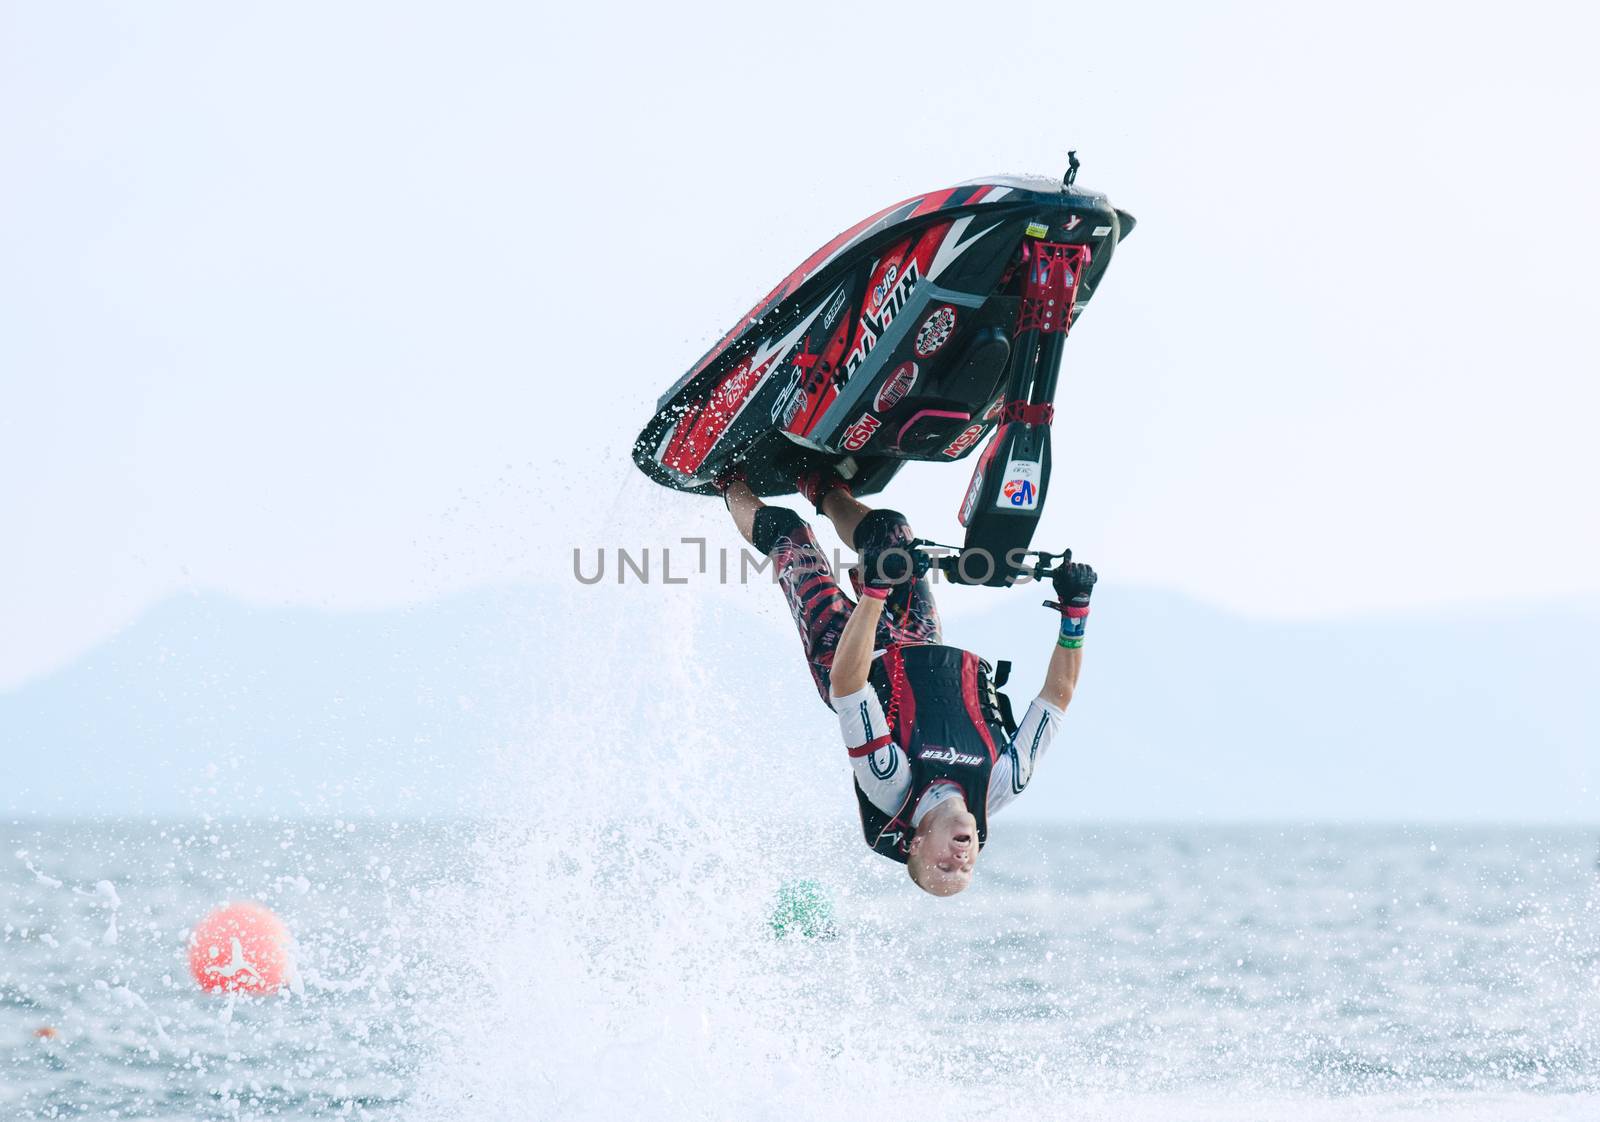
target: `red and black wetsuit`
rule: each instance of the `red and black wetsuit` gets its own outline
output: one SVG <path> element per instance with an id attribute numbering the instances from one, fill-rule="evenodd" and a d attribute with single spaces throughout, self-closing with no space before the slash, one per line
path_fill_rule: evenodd
<path id="1" fill-rule="evenodd" d="M 911 770 L 911 782 L 899 806 L 891 814 L 876 804 L 856 780 L 855 789 L 865 841 L 878 853 L 905 863 L 914 829 L 911 819 L 919 801 L 933 784 L 946 780 L 960 786 L 967 807 L 976 819 L 979 847 L 986 841 L 990 778 L 1003 752 L 1011 748 L 1011 738 L 1000 711 L 988 664 L 971 652 L 948 646 L 928 645 L 890 647 L 873 666 L 869 680 L 884 707 L 889 729 L 885 738 L 900 747 Z M 868 752 L 884 746 L 870 741 Z"/>
<path id="2" fill-rule="evenodd" d="M 766 506 L 757 521 L 756 546 L 775 560 L 779 581 L 799 629 L 811 673 L 820 695 L 839 715 L 851 762 L 864 837 L 875 851 L 904 863 L 918 806 L 931 787 L 944 782 L 958 784 L 978 824 L 980 846 L 987 835 L 987 815 L 1022 792 L 1062 717 L 1060 710 L 1037 698 L 1013 734 L 1001 714 L 990 666 L 973 653 L 942 645 L 939 619 L 926 576 L 886 606 L 874 640 L 876 656 L 867 689 L 844 700 L 831 696 L 830 682 L 835 648 L 855 605 L 842 590 L 810 527 L 790 510 Z M 856 532 L 858 548 L 908 546 L 914 537 L 904 517 L 883 509 L 866 515 Z"/>

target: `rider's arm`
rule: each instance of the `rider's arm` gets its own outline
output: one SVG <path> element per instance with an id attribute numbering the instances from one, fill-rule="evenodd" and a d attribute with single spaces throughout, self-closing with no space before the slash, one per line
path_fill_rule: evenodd
<path id="1" fill-rule="evenodd" d="M 870 670 L 877 626 L 884 609 L 884 600 L 869 589 L 852 612 L 836 646 L 831 674 L 832 694 L 837 698 L 856 693 L 866 686 Z"/>
<path id="2" fill-rule="evenodd" d="M 1071 701 L 1081 668 L 1083 653 L 1082 647 L 1063 647 L 1058 641 L 1051 656 L 1044 684 L 1039 696 L 1056 710 L 1064 710 Z"/>
<path id="3" fill-rule="evenodd" d="M 1060 632 L 1056 648 L 1052 654 L 1040 698 L 1059 709 L 1065 709 L 1072 697 L 1082 665 L 1082 651 L 1091 595 L 1098 578 L 1092 568 L 1082 563 L 1070 562 L 1070 553 L 1053 575 L 1052 580 L 1059 602 L 1052 605 L 1060 610 Z"/>
<path id="4" fill-rule="evenodd" d="M 994 813 L 1021 793 L 1029 783 L 1037 763 L 1047 750 L 1064 718 L 1064 710 L 1071 700 L 1082 662 L 1082 648 L 1062 646 L 1059 639 L 1050 660 L 1044 685 L 1038 697 L 1031 703 L 991 775 L 988 802 L 988 813 Z"/>
<path id="5" fill-rule="evenodd" d="M 834 694 L 832 701 L 838 715 L 842 736 L 848 750 L 851 768 L 857 783 L 867 798 L 887 814 L 894 814 L 904 802 L 910 790 L 912 779 L 905 753 L 892 739 L 881 704 L 871 684 L 851 694 Z"/>
<path id="6" fill-rule="evenodd" d="M 1072 699 L 1082 663 L 1082 635 L 1088 607 L 1084 604 L 1070 616 L 1063 612 L 1061 632 L 1051 657 L 1044 685 L 1017 728 L 991 775 L 987 810 L 992 814 L 1020 795 L 1030 781 L 1035 767 L 1050 745 L 1064 717 L 1064 711 Z"/>
<path id="7" fill-rule="evenodd" d="M 830 679 L 831 702 L 837 713 L 855 779 L 867 798 L 889 815 L 895 813 L 908 795 L 912 779 L 904 752 L 894 743 L 879 699 L 868 681 L 877 626 L 884 607 L 884 599 L 868 588 L 847 622 L 836 647 Z"/>
<path id="8" fill-rule="evenodd" d="M 1032 702 L 991 773 L 987 808 L 991 815 L 1017 797 L 1028 785 L 1037 764 L 1049 747 L 1064 718 L 1064 712 L 1043 694 Z"/>
<path id="9" fill-rule="evenodd" d="M 1074 693 L 1082 663 L 1084 635 L 1089 609 L 1089 598 L 1097 577 L 1088 565 L 1064 563 L 1052 579 L 1060 602 L 1060 632 L 1040 694 L 1032 703 L 991 774 L 987 809 L 991 814 L 1018 796 L 1031 780 L 1033 770 L 1053 739 Z"/>

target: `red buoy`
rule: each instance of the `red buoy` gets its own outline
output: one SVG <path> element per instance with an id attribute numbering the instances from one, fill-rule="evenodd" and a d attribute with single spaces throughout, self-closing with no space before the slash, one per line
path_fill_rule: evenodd
<path id="1" fill-rule="evenodd" d="M 214 910 L 197 925 L 189 939 L 189 962 L 191 973 L 202 988 L 210 992 L 261 994 L 274 993 L 288 981 L 292 972 L 291 941 L 287 928 L 272 912 L 258 904 L 237 901 Z"/>

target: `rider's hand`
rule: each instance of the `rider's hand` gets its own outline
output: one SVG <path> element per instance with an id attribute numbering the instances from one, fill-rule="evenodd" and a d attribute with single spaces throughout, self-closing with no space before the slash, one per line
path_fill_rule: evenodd
<path id="1" fill-rule="evenodd" d="M 1098 575 L 1087 563 L 1069 562 L 1058 567 L 1052 577 L 1052 583 L 1062 608 L 1087 608 Z"/>
<path id="2" fill-rule="evenodd" d="M 867 594 L 882 598 L 894 591 L 914 582 L 920 575 L 917 557 L 907 547 L 894 547 L 888 549 L 862 552 L 860 559 L 861 580 Z"/>

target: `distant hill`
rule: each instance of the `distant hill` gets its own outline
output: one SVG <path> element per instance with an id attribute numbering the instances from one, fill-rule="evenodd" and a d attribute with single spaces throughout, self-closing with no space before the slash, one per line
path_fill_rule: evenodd
<path id="1" fill-rule="evenodd" d="M 521 659 L 514 629 L 495 625 L 511 614 L 538 615 L 536 594 L 494 594 L 385 613 L 330 613 L 304 608 L 258 607 L 215 596 L 187 596 L 166 601 L 98 649 L 59 672 L 0 697 L 0 750 L 18 782 L 0 791 L 0 804 L 13 813 L 287 813 L 372 808 L 395 812 L 458 811 L 466 806 L 493 730 L 496 691 Z"/>
<path id="2" fill-rule="evenodd" d="M 73 666 L 0 696 L 0 810 L 10 814 L 460 814 L 506 803 L 496 760 L 507 751 L 525 761 L 577 750 L 608 752 L 625 784 L 660 780 L 672 752 L 781 788 L 785 796 L 851 808 L 831 715 L 815 700 L 778 594 L 767 588 L 621 589 L 570 587 L 488 591 L 394 612 L 348 613 L 251 605 L 203 594 L 169 600 Z M 1600 821 L 1600 665 L 1588 612 L 1295 624 L 1249 622 L 1158 591 L 1105 588 L 1097 595 L 1084 681 L 1059 744 L 1016 817 L 1235 819 L 1315 818 Z M 947 626 L 947 640 L 1018 664 L 1010 691 L 1021 708 L 1037 687 L 1054 629 L 1034 590 L 1018 590 Z"/>
<path id="3" fill-rule="evenodd" d="M 1210 820 L 1295 818 L 1458 819 L 1600 822 L 1600 663 L 1594 614 L 1548 609 L 1517 615 L 1471 612 L 1452 618 L 1386 618 L 1327 623 L 1280 623 L 1243 620 L 1161 592 L 1104 587 L 1096 596 L 1084 676 L 1062 739 L 1068 753 L 1041 772 L 1033 806 L 1052 803 L 1076 817 L 1088 815 L 1198 817 Z M 1042 674 L 1049 639 L 1016 635 L 1016 614 L 992 612 L 964 627 L 959 643 L 988 653 L 1024 652 L 1012 696 L 1027 697 Z"/>

